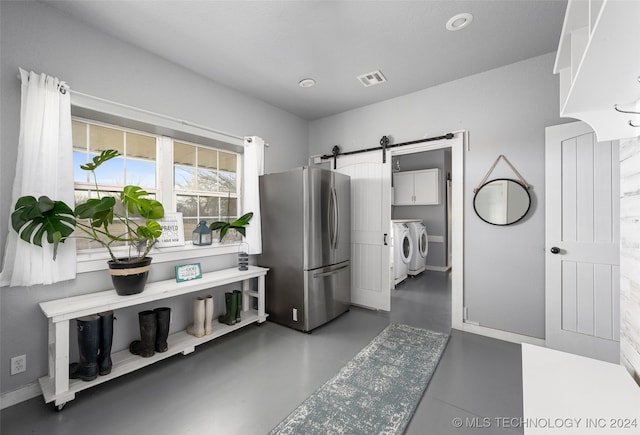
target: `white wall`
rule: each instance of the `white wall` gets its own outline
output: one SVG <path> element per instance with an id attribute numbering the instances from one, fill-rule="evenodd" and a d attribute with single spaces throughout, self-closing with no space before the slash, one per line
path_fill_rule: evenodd
<path id="1" fill-rule="evenodd" d="M 386 101 L 310 122 L 310 155 L 329 154 L 333 145 L 338 144 L 346 151 L 377 146 L 382 135 L 392 135 L 394 143 L 398 143 L 464 129 L 469 131 L 469 151 L 465 153 L 464 270 L 465 304 L 469 311 L 469 319 L 483 326 L 539 338 L 544 338 L 544 127 L 570 121 L 558 117 L 558 78 L 552 74 L 554 53 L 545 55 Z M 473 191 L 500 153 L 506 155 L 531 186 L 533 202 L 529 215 L 522 221 L 512 226 L 498 227 L 487 224 L 475 216 L 472 205 Z M 500 164 L 492 174 L 496 177 L 515 177 L 506 165 Z"/>
<path id="2" fill-rule="evenodd" d="M 182 119 L 238 135 L 259 135 L 272 146 L 266 150 L 265 163 L 266 171 L 279 171 L 307 163 L 308 123 L 300 118 L 260 101 L 220 85 L 156 56 L 101 33 L 63 15 L 55 9 L 37 2 L 4 2 L 0 4 L 1 71 L 0 84 L 2 105 L 0 113 L 1 134 L 0 193 L 0 254 L 4 253 L 12 185 L 16 162 L 20 104 L 20 83 L 17 77 L 18 67 L 59 77 L 77 91 Z M 42 301 L 111 288 L 106 272 L 82 274 L 76 281 L 57 285 L 0 289 L 0 382 L 2 394 L 33 382 L 47 372 L 47 323 L 37 304 Z M 133 310 L 119 311 L 115 329 L 114 351 L 125 348 L 136 336 L 137 311 L 149 308 L 141 306 Z M 166 301 L 174 310 L 172 330 L 182 329 L 191 318 L 190 299 Z M 221 256 L 200 260 L 205 271 L 235 265 L 235 256 Z M 9 378 L 9 357 L 27 354 L 27 372 Z M 149 280 L 170 279 L 174 264 L 155 265 Z M 221 288 L 216 294 L 218 311 L 223 308 Z"/>

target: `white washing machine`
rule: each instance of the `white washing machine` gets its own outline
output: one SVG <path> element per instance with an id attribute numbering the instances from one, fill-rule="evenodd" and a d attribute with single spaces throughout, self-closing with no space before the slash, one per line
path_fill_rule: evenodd
<path id="1" fill-rule="evenodd" d="M 394 230 L 393 251 L 394 249 L 394 261 L 393 265 L 394 273 L 394 286 L 406 279 L 408 275 L 408 266 L 412 256 L 414 248 L 407 224 L 403 222 L 392 221 Z"/>
<path id="2" fill-rule="evenodd" d="M 410 235 L 414 245 L 413 254 L 408 265 L 408 269 L 407 271 L 408 275 L 417 275 L 426 269 L 426 259 L 428 252 L 428 236 L 425 225 L 420 221 L 407 222 Z"/>

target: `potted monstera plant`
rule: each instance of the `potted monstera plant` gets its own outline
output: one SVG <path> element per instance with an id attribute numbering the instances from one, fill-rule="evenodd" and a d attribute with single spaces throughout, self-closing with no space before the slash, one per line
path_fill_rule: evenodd
<path id="1" fill-rule="evenodd" d="M 97 182 L 96 169 L 105 162 L 121 155 L 115 150 L 104 150 L 90 162 L 80 166 L 83 170 L 90 171 L 94 182 L 96 198 L 90 198 L 72 208 L 62 201 L 54 200 L 46 196 L 38 198 L 31 196 L 20 197 L 11 216 L 13 228 L 24 241 L 41 247 L 46 234 L 46 241 L 53 245 L 53 259 L 55 260 L 59 244 L 72 237 L 92 240 L 106 248 L 110 257 L 108 264 L 115 290 L 121 295 L 129 295 L 143 292 L 152 258 L 147 255 L 162 233 L 162 226 L 156 221 L 164 216 L 164 207 L 160 202 L 149 197 L 149 193 L 139 186 L 129 185 L 125 186 L 116 198 L 111 193 L 100 189 Z M 117 257 L 112 249 L 126 241 L 129 250 L 127 257 Z"/>

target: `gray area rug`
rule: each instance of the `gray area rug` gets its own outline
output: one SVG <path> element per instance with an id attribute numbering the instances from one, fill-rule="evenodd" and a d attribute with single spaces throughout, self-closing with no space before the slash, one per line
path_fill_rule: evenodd
<path id="1" fill-rule="evenodd" d="M 318 389 L 287 417 L 272 430 L 269 434 L 323 434 L 400 434 L 404 432 L 428 384 L 448 341 L 448 334 L 392 323 L 355 356 L 338 374 Z"/>

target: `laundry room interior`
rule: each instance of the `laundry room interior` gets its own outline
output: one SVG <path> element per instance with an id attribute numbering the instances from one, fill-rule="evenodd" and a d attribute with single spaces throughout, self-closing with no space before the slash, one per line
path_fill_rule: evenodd
<path id="1" fill-rule="evenodd" d="M 413 221 L 423 224 L 425 228 L 427 246 L 421 248 L 420 243 L 425 244 L 415 234 L 410 238 L 413 257 L 419 256 L 421 250 L 426 251 L 425 270 L 446 273 L 451 270 L 451 246 L 450 242 L 451 232 L 450 192 L 449 185 L 451 177 L 451 150 L 447 148 L 441 149 L 394 156 L 392 162 L 393 178 L 393 196 L 391 217 L 394 224 L 409 224 Z M 404 189 L 404 185 L 398 183 L 398 176 L 407 173 L 421 173 L 425 170 L 437 169 L 434 177 L 425 179 L 416 179 L 414 186 L 415 194 L 411 205 L 407 205 L 402 199 L 403 193 L 398 189 Z M 420 201 L 420 193 L 435 190 L 437 194 L 433 200 L 427 199 Z M 409 266 L 408 278 L 417 279 L 422 275 L 419 267 L 412 274 Z M 398 245 L 395 236 L 393 242 L 394 250 Z M 395 285 L 401 285 L 402 280 Z M 396 256 L 390 256 L 395 260 Z"/>

